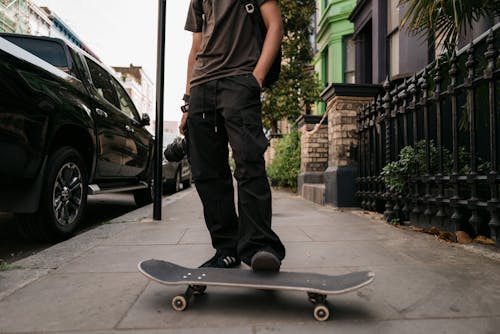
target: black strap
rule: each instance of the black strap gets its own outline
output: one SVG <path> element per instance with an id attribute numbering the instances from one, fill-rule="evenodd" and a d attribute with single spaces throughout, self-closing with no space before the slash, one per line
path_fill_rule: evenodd
<path id="1" fill-rule="evenodd" d="M 267 31 L 265 27 L 259 7 L 255 0 L 239 0 L 251 18 L 253 22 L 254 27 L 258 30 L 256 32 L 257 41 L 260 47 L 262 48 Z"/>

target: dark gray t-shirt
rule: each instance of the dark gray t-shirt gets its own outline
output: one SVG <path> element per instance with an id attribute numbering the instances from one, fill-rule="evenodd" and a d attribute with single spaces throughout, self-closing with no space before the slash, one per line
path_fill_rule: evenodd
<path id="1" fill-rule="evenodd" d="M 202 40 L 199 52 L 196 57 L 191 79 L 191 87 L 216 79 L 231 76 L 251 73 L 255 67 L 260 56 L 260 48 L 257 41 L 255 28 L 252 19 L 245 9 L 240 0 L 191 0 L 188 13 L 185 29 L 192 32 L 202 32 Z M 258 5 L 262 5 L 267 0 L 255 0 Z"/>

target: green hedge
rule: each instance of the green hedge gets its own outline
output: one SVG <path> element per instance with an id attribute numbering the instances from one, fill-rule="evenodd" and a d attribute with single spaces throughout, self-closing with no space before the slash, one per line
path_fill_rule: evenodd
<path id="1" fill-rule="evenodd" d="M 297 180 L 300 170 L 300 158 L 301 154 L 300 143 L 300 137 L 297 130 L 293 129 L 291 133 L 285 136 L 278 142 L 274 159 L 267 169 L 267 173 L 273 185 L 288 187 L 290 187 L 295 191 L 297 187 Z"/>

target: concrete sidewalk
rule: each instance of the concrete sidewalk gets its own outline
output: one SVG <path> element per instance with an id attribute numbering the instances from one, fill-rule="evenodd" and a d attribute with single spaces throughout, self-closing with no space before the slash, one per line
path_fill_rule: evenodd
<path id="1" fill-rule="evenodd" d="M 245 289 L 210 288 L 207 295 L 197 297 L 186 312 L 177 313 L 170 308 L 170 300 L 184 288 L 163 286 L 148 280 L 137 271 L 138 261 L 150 258 L 164 259 L 188 266 L 197 266 L 213 254 L 208 233 L 204 225 L 201 204 L 195 191 L 191 189 L 164 199 L 164 220 L 160 223 L 143 222 L 143 218 L 151 215 L 151 207 L 142 208 L 17 263 L 9 271 L 0 272 L 0 333 L 52 332 L 69 333 L 249 333 L 498 333 L 500 326 L 500 262 L 469 251 L 458 245 L 439 242 L 432 236 L 396 228 L 351 212 L 344 212 L 306 202 L 292 193 L 273 191 L 274 228 L 286 245 L 288 254 L 281 269 L 336 274 L 359 270 L 373 270 L 376 275 L 375 283 L 354 293 L 328 298 L 332 308 L 332 319 L 324 324 L 314 321 L 312 307 L 303 293 L 273 292 Z"/>

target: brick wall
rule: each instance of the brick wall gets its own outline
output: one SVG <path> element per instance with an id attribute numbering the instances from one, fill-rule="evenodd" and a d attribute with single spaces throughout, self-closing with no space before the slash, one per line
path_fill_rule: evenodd
<path id="1" fill-rule="evenodd" d="M 334 96 L 327 104 L 328 120 L 328 140 L 330 144 L 330 150 L 328 160 L 328 166 L 333 167 L 343 167 L 356 165 L 356 154 L 359 143 L 358 137 L 356 133 L 357 125 L 357 112 L 364 105 L 374 99 L 366 97 Z"/>
<path id="2" fill-rule="evenodd" d="M 312 132 L 316 124 L 303 124 L 299 131 L 301 139 L 301 166 L 300 171 L 301 173 L 312 172 L 324 172 L 328 165 L 328 125 L 321 125 L 317 131 Z"/>

